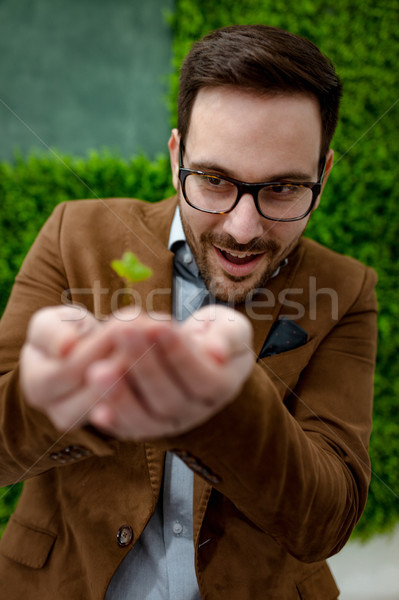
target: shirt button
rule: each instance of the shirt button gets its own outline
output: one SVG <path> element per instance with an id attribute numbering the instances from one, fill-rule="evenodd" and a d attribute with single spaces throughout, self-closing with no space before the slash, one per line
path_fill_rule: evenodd
<path id="1" fill-rule="evenodd" d="M 185 254 L 183 258 L 183 262 L 187 265 L 191 264 L 193 262 L 193 258 L 191 254 L 187 253 L 188 254 Z"/>
<path id="2" fill-rule="evenodd" d="M 181 535 L 183 531 L 183 527 L 181 523 L 177 521 L 173 524 L 172 530 L 176 537 Z"/>
<path id="3" fill-rule="evenodd" d="M 122 525 L 119 529 L 116 536 L 119 546 L 124 547 L 128 545 L 132 542 L 133 538 L 133 531 L 131 527 L 127 525 Z"/>

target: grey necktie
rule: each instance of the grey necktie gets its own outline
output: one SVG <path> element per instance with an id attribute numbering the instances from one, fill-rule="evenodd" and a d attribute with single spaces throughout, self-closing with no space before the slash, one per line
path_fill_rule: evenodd
<path id="1" fill-rule="evenodd" d="M 186 242 L 181 241 L 177 243 L 173 249 L 175 253 L 174 260 L 174 313 L 177 320 L 183 321 L 202 306 L 207 300 L 209 293 L 203 281 L 198 272 L 198 269 L 190 249 Z"/>

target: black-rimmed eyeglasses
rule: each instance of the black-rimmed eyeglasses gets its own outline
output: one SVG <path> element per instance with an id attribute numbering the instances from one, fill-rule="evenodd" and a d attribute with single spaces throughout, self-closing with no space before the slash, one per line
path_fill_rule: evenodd
<path id="1" fill-rule="evenodd" d="M 282 182 L 250 183 L 244 182 L 228 177 L 191 169 L 184 167 L 182 158 L 183 150 L 181 143 L 179 154 L 179 177 L 185 201 L 192 207 L 201 211 L 214 214 L 226 214 L 234 209 L 244 194 L 251 194 L 258 212 L 263 217 L 270 220 L 285 222 L 296 221 L 305 218 L 312 210 L 320 193 L 325 171 L 325 160 L 323 160 L 320 177 L 317 182 Z"/>

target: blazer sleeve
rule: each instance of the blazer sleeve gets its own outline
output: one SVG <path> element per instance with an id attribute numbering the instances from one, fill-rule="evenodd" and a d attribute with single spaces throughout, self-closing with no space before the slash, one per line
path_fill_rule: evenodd
<path id="1" fill-rule="evenodd" d="M 44 414 L 26 405 L 19 383 L 19 354 L 24 341 L 28 323 L 34 312 L 46 306 L 62 304 L 61 295 L 68 287 L 59 244 L 60 234 L 66 204 L 60 204 L 43 227 L 27 256 L 17 277 L 8 303 L 0 323 L 0 485 L 7 485 L 36 475 L 60 464 L 64 456 L 65 462 L 78 461 L 92 454 L 103 456 L 113 454 L 110 446 L 94 428 L 86 428 L 62 433 L 56 430 Z"/>
<path id="2" fill-rule="evenodd" d="M 311 352 L 295 386 L 285 383 L 291 379 L 286 373 L 289 362 L 283 354 L 258 363 L 235 401 L 205 424 L 186 434 L 157 443 L 163 448 L 173 450 L 235 505 L 254 525 L 272 536 L 293 555 L 305 562 L 321 560 L 337 552 L 347 541 L 365 505 L 370 477 L 368 444 L 371 427 L 373 384 L 376 347 L 376 300 L 374 291 L 376 280 L 375 271 L 363 267 L 364 276 L 355 300 L 332 329 L 321 339 L 310 342 Z M 291 352 L 310 354 L 306 346 Z"/>

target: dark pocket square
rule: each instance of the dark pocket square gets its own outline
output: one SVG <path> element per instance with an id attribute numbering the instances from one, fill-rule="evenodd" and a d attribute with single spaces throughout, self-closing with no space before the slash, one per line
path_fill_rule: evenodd
<path id="1" fill-rule="evenodd" d="M 288 351 L 294 349 L 303 345 L 307 342 L 308 336 L 307 332 L 300 326 L 294 322 L 288 319 L 280 319 L 274 323 L 258 357 L 259 359 Z"/>

